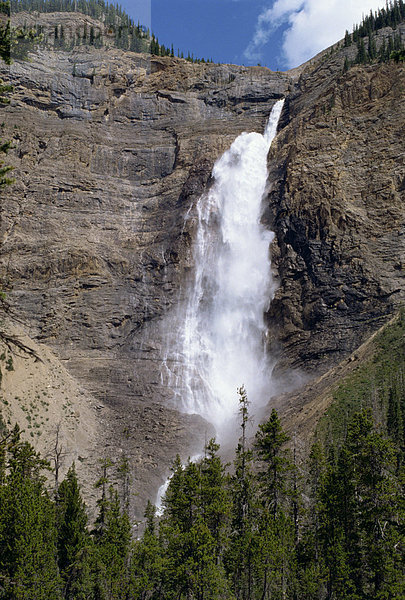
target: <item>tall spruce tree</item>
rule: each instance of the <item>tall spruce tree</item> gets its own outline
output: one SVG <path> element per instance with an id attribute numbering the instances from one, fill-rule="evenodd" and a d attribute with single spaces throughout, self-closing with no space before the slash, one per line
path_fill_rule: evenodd
<path id="1" fill-rule="evenodd" d="M 292 471 L 293 467 L 288 450 L 284 449 L 289 437 L 283 430 L 276 410 L 273 408 L 270 418 L 265 423 L 260 424 L 256 435 L 255 446 L 258 457 L 260 461 L 259 473 L 261 498 L 264 504 L 275 519 L 279 510 L 283 508 L 283 502 L 290 493 L 287 475 Z"/>
<path id="2" fill-rule="evenodd" d="M 220 447 L 212 438 L 207 444 L 205 448 L 205 455 L 201 462 L 200 468 L 201 476 L 201 508 L 203 519 L 215 541 L 216 549 L 215 554 L 216 562 L 219 563 L 222 559 L 228 533 L 231 508 L 228 491 L 228 477 L 226 474 L 226 465 L 223 464 L 218 452 Z"/>
<path id="3" fill-rule="evenodd" d="M 335 460 L 330 460 L 324 484 L 320 494 L 320 506 L 321 538 L 323 542 L 323 550 L 328 566 L 328 597 L 343 597 L 349 600 L 360 598 L 400 598 L 404 591 L 402 574 L 398 549 L 401 543 L 400 524 L 403 520 L 399 499 L 399 483 L 395 476 L 395 451 L 393 445 L 379 433 L 374 430 L 372 422 L 367 412 L 356 413 L 349 423 L 347 437 Z"/>
<path id="4" fill-rule="evenodd" d="M 228 599 L 231 595 L 222 562 L 230 505 L 226 498 L 225 486 L 226 478 L 223 465 L 217 453 L 218 447 L 212 439 L 207 445 L 204 459 L 198 464 L 189 461 L 183 468 L 178 457 L 174 465 L 173 472 L 164 501 L 165 510 L 160 527 L 160 539 L 164 549 L 163 558 L 165 564 L 163 586 L 169 598 L 184 600 L 191 598 L 198 600 L 215 600 L 219 598 Z"/>
<path id="5" fill-rule="evenodd" d="M 320 494 L 323 487 L 326 473 L 326 459 L 323 445 L 319 442 L 315 442 L 312 447 L 307 465 L 307 483 L 308 503 L 305 521 L 301 537 L 298 544 L 298 577 L 299 597 L 324 598 L 326 594 L 327 571 L 324 557 L 320 529 Z"/>
<path id="6" fill-rule="evenodd" d="M 292 507 L 293 488 L 291 476 L 294 469 L 289 452 L 284 446 L 290 438 L 283 430 L 276 410 L 272 409 L 269 420 L 259 426 L 255 442 L 256 453 L 259 459 L 258 475 L 260 495 L 262 506 L 259 523 L 256 547 L 257 560 L 256 565 L 257 574 L 256 583 L 256 590 L 263 600 L 269 600 L 274 597 L 284 597 L 288 588 L 294 589 L 296 568 L 295 559 L 294 526 Z"/>
<path id="7" fill-rule="evenodd" d="M 129 597 L 141 600 L 147 600 L 150 598 L 160 598 L 165 592 L 163 589 L 163 571 L 167 568 L 163 556 L 163 550 L 157 530 L 156 517 L 156 508 L 149 500 L 144 513 L 145 521 L 145 530 L 142 539 L 135 542 L 131 558 L 129 590 Z"/>
<path id="8" fill-rule="evenodd" d="M 56 496 L 56 511 L 58 558 L 59 569 L 64 582 L 64 597 L 68 599 L 83 600 L 91 597 L 92 584 L 90 574 L 90 562 L 91 542 L 87 527 L 87 518 L 85 506 L 81 496 L 74 463 L 58 488 Z"/>
<path id="9" fill-rule="evenodd" d="M 364 39 L 360 38 L 357 44 L 357 48 L 358 50 L 356 58 L 356 62 L 359 64 L 363 64 L 367 62 L 367 53 L 365 48 Z"/>

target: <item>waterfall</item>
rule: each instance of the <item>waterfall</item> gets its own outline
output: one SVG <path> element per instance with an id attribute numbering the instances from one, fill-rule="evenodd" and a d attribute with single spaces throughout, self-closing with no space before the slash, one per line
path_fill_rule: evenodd
<path id="1" fill-rule="evenodd" d="M 266 328 L 263 318 L 274 292 L 274 284 L 272 280 L 269 246 L 274 234 L 261 225 L 262 204 L 267 178 L 267 155 L 272 141 L 275 136 L 284 101 L 280 100 L 273 107 L 264 135 L 257 133 L 242 133 L 215 164 L 212 173 L 214 182 L 210 190 L 200 198 L 197 205 L 198 225 L 194 248 L 195 276 L 184 318 L 184 328 L 181 333 L 181 409 L 188 413 L 198 413 L 214 425 L 219 438 L 224 438 L 234 426 L 233 422 L 238 410 L 237 388 L 243 384 L 253 407 L 266 404 L 271 392 L 271 370 L 265 350 Z"/>

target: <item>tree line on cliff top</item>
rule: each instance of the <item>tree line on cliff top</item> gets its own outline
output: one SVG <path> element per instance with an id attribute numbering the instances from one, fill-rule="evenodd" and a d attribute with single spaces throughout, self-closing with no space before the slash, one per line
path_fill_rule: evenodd
<path id="1" fill-rule="evenodd" d="M 170 47 L 159 43 L 157 36 L 146 27 L 132 19 L 119 4 L 109 3 L 103 0 L 11 0 L 11 13 L 24 11 L 44 13 L 59 12 L 78 12 L 90 16 L 103 23 L 103 31 L 93 26 L 85 27 L 83 31 L 76 32 L 75 36 L 67 36 L 62 24 L 56 25 L 52 37 L 44 35 L 43 44 L 52 44 L 57 48 L 69 50 L 78 45 L 86 44 L 101 47 L 106 39 L 117 47 L 125 50 L 148 53 L 158 56 L 175 56 L 175 50 L 172 43 Z M 184 58 L 190 62 L 212 62 L 212 59 L 196 58 L 190 51 L 186 55 L 177 48 L 176 54 L 179 58 Z M 43 27 L 38 26 L 37 33 L 44 34 Z"/>
<path id="2" fill-rule="evenodd" d="M 69 50 L 78 45 L 93 45 L 100 48 L 104 43 L 112 44 L 121 49 L 137 52 L 149 53 L 156 56 L 177 56 L 192 62 L 212 62 L 212 59 L 196 58 L 190 51 L 186 55 L 178 49 L 176 53 L 173 44 L 167 46 L 160 44 L 157 36 L 147 28 L 133 20 L 119 4 L 110 4 L 104 0 L 10 0 L 12 13 L 21 11 L 45 13 L 54 12 L 78 12 L 90 16 L 103 23 L 103 28 L 85 25 L 83 29 L 72 34 L 65 31 L 62 24 L 56 24 L 51 34 L 40 25 L 36 26 L 36 32 L 43 45 L 51 45 L 55 48 Z M 370 13 L 364 17 L 361 23 L 354 26 L 351 34 L 346 30 L 344 41 L 344 48 L 357 43 L 357 55 L 353 62 L 346 58 L 344 70 L 348 69 L 352 64 L 364 64 L 370 62 L 385 62 L 392 60 L 403 61 L 405 57 L 404 43 L 398 33 L 390 34 L 385 37 L 377 49 L 376 40 L 376 32 L 387 27 L 395 30 L 405 17 L 405 4 L 403 0 L 394 0 L 386 3 L 386 7 Z"/>
<path id="3" fill-rule="evenodd" d="M 405 4 L 403 0 L 395 0 L 388 3 L 387 1 L 386 7 L 370 13 L 364 17 L 360 25 L 354 25 L 352 35 L 346 29 L 344 40 L 344 47 L 348 47 L 353 44 L 357 44 L 357 54 L 353 64 L 363 64 L 375 62 L 387 62 L 390 60 L 401 61 L 405 60 L 405 56 L 404 43 L 400 33 L 395 31 L 400 23 L 404 22 L 405 16 Z M 394 32 L 385 36 L 377 49 L 376 36 L 377 32 L 385 28 L 391 28 Z M 351 65 L 346 57 L 345 70 Z"/>
<path id="4" fill-rule="evenodd" d="M 285 432 L 275 409 L 260 427 L 249 444 L 249 404 L 244 388 L 239 389 L 239 438 L 231 468 L 222 461 L 215 439 L 207 442 L 203 457 L 196 463 L 175 458 L 161 516 L 150 502 L 146 505 L 142 537 L 128 513 L 130 485 L 128 462 L 124 457 L 119 466 L 122 484 L 115 488 L 109 481 L 110 461 L 100 461 L 100 477 L 95 486 L 99 493 L 97 519 L 90 525 L 73 464 L 64 480 L 51 488 L 44 475 L 49 466 L 21 436 L 17 426 L 9 432 L 3 425 L 0 448 L 0 598 L 6 600 L 231 600 L 402 600 L 405 594 L 404 551 L 404 519 L 405 317 L 404 313 L 377 339 L 377 351 L 367 364 L 361 366 L 337 388 L 332 405 L 319 424 L 308 459 L 299 461 L 294 443 Z"/>

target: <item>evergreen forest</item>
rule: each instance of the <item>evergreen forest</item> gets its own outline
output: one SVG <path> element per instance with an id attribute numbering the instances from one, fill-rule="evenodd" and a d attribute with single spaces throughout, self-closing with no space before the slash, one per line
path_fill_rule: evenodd
<path id="1" fill-rule="evenodd" d="M 196 63 L 213 62 L 212 59 L 197 58 L 189 51 L 185 53 L 179 49 L 175 50 L 173 43 L 167 47 L 159 43 L 158 37 L 146 27 L 134 21 L 119 4 L 110 4 L 104 0 L 10 0 L 2 3 L 10 8 L 11 14 L 24 11 L 32 13 L 75 12 L 90 16 L 103 24 L 102 28 L 90 26 L 72 34 L 64 31 L 63 25 L 56 25 L 51 36 L 39 24 L 35 30 L 37 43 L 57 49 L 70 50 L 79 45 L 91 45 L 99 48 L 105 44 L 129 51 L 149 53 L 155 56 L 176 56 Z M 364 64 L 376 62 L 386 62 L 390 60 L 403 61 L 405 57 L 405 46 L 397 27 L 405 18 L 405 0 L 393 0 L 380 9 L 364 17 L 361 23 L 354 25 L 351 35 L 346 29 L 343 44 L 344 48 L 355 44 L 357 48 L 356 58 L 351 62 L 346 56 L 344 67 L 345 72 L 353 64 Z M 382 40 L 378 40 L 378 32 L 388 27 L 394 31 L 382 36 Z"/>
<path id="2" fill-rule="evenodd" d="M 369 15 L 365 16 L 360 24 L 354 26 L 351 35 L 346 29 L 344 40 L 344 47 L 349 47 L 354 43 L 357 47 L 357 54 L 353 64 L 363 64 L 378 62 L 387 62 L 392 59 L 397 62 L 405 60 L 405 48 L 404 43 L 399 32 L 396 32 L 397 27 L 405 18 L 405 4 L 403 0 L 396 0 L 387 3 L 385 8 L 381 8 L 374 12 L 370 11 Z M 378 32 L 388 27 L 393 30 L 393 34 L 382 35 L 382 39 L 377 44 L 377 36 Z M 344 70 L 348 69 L 352 63 L 346 58 Z"/>
<path id="3" fill-rule="evenodd" d="M 21 436 L 18 426 L 8 432 L 3 425 L 0 448 L 0 598 L 10 600 L 271 600 L 275 599 L 308 600 L 402 600 L 405 594 L 404 551 L 404 516 L 405 316 L 404 312 L 378 336 L 375 355 L 346 378 L 335 391 L 333 404 L 318 426 L 313 444 L 305 462 L 297 456 L 295 445 L 284 430 L 275 409 L 251 438 L 249 404 L 244 388 L 239 389 L 239 438 L 232 465 L 224 464 L 215 440 L 209 440 L 200 461 L 183 464 L 178 456 L 174 462 L 170 482 L 163 503 L 162 514 L 148 501 L 142 526 L 131 521 L 127 509 L 131 485 L 125 463 L 121 464 L 122 484 L 115 488 L 109 481 L 110 461 L 100 461 L 98 512 L 94 523 L 89 523 L 73 463 L 63 481 L 50 486 L 49 466 Z"/>

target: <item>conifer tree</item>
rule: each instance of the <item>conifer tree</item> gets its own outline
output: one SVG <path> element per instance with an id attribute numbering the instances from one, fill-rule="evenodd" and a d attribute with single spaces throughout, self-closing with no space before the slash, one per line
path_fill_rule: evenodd
<path id="1" fill-rule="evenodd" d="M 228 550 L 226 554 L 226 568 L 232 583 L 232 589 L 237 599 L 243 599 L 250 598 L 253 590 L 254 568 L 254 539 L 258 516 L 257 493 L 256 484 L 252 470 L 253 453 L 247 446 L 247 429 L 249 422 L 249 403 L 244 386 L 238 389 L 239 399 L 239 409 L 241 434 L 235 455 L 234 468 L 234 474 L 231 479 L 230 486 L 232 501 L 232 514 L 231 531 Z"/>
<path id="2" fill-rule="evenodd" d="M 326 473 L 326 460 L 323 446 L 319 441 L 312 445 L 307 468 L 308 476 L 308 485 L 309 503 L 302 535 L 298 545 L 298 584 L 300 592 L 304 598 L 324 598 L 326 590 L 327 572 L 322 545 L 320 530 L 320 494 L 324 484 Z"/>
<path id="3" fill-rule="evenodd" d="M 284 447 L 290 437 L 283 430 L 277 412 L 273 408 L 270 418 L 264 423 L 259 425 L 258 431 L 256 435 L 255 447 L 260 463 L 259 473 L 261 496 L 264 504 L 268 509 L 273 518 L 276 518 L 278 510 L 282 508 L 283 501 L 290 492 L 286 475 L 291 472 L 293 467 L 287 451 Z"/>
<path id="4" fill-rule="evenodd" d="M 81 497 L 74 464 L 73 464 L 58 489 L 56 496 L 56 510 L 58 558 L 59 569 L 64 582 L 64 598 L 69 599 L 89 598 L 91 591 L 90 563 L 89 559 L 90 547 L 90 538 L 87 528 L 87 517 L 84 503 Z"/>
<path id="5" fill-rule="evenodd" d="M 205 450 L 205 455 L 201 462 L 200 468 L 201 476 L 201 509 L 204 520 L 215 542 L 216 548 L 215 555 L 218 562 L 222 559 L 227 534 L 228 530 L 231 506 L 228 496 L 228 477 L 225 472 L 226 467 L 222 462 L 218 452 L 219 446 L 212 438 L 207 444 Z"/>
<path id="6" fill-rule="evenodd" d="M 260 496 L 262 504 L 256 547 L 257 591 L 262 597 L 270 600 L 273 596 L 283 595 L 288 586 L 294 587 L 296 567 L 295 560 L 294 525 L 291 502 L 293 495 L 293 490 L 291 484 L 291 477 L 294 467 L 289 455 L 289 451 L 284 447 L 289 438 L 282 428 L 277 412 L 273 408 L 269 420 L 259 426 L 256 436 L 255 446 L 259 461 L 258 471 Z"/>
<path id="7" fill-rule="evenodd" d="M 372 61 L 376 58 L 377 54 L 376 44 L 375 40 L 375 37 L 371 32 L 368 37 L 368 57 L 370 61 Z"/>
<path id="8" fill-rule="evenodd" d="M 351 37 L 347 29 L 345 32 L 344 42 L 344 46 L 347 47 L 349 47 L 351 45 L 352 41 Z"/>
<path id="9" fill-rule="evenodd" d="M 146 520 L 145 525 L 145 531 L 142 539 L 135 543 L 131 559 L 129 592 L 129 596 L 143 600 L 150 598 L 160 597 L 162 592 L 163 570 L 165 567 L 163 556 L 163 549 L 157 534 L 156 515 L 156 508 L 149 500 L 145 510 L 144 516 Z"/>
<path id="10" fill-rule="evenodd" d="M 2 509 L 0 513 L 0 551 L 1 579 L 0 596 L 1 600 L 62 600 L 61 584 L 57 564 L 55 514 L 53 504 L 45 488 L 43 472 L 47 465 L 26 441 L 21 443 L 19 429 L 15 427 L 8 446 L 7 471 L 6 481 L 0 488 L 0 502 Z"/>
<path id="11" fill-rule="evenodd" d="M 347 438 L 336 461 L 330 461 L 324 485 L 320 495 L 321 505 L 320 516 L 324 555 L 329 566 L 328 583 L 328 597 L 362 598 L 367 597 L 380 598 L 397 596 L 399 589 L 396 582 L 401 579 L 397 546 L 399 542 L 398 499 L 398 485 L 394 475 L 395 453 L 391 443 L 373 430 L 373 425 L 367 413 L 363 412 L 354 415 L 348 426 Z"/>
<path id="12" fill-rule="evenodd" d="M 189 464 L 187 470 L 187 482 L 186 479 L 186 474 L 179 455 L 177 455 L 172 467 L 172 474 L 167 491 L 163 500 L 163 505 L 165 509 L 165 518 L 170 521 L 171 525 L 183 529 L 187 529 L 191 526 L 199 504 L 200 476 L 199 471 L 194 463 Z"/>
<path id="13" fill-rule="evenodd" d="M 399 464 L 402 464 L 404 456 L 405 450 L 404 415 L 405 413 L 405 387 L 403 381 L 394 381 L 391 385 L 388 394 L 387 421 L 387 432 L 397 447 L 398 453 Z"/>
<path id="14" fill-rule="evenodd" d="M 385 62 L 387 59 L 387 46 L 385 37 L 384 37 L 379 49 L 378 53 L 378 57 L 380 62 Z"/>
<path id="15" fill-rule="evenodd" d="M 110 485 L 101 508 L 102 516 L 98 521 L 100 525 L 102 518 L 103 528 L 96 527 L 94 534 L 94 575 L 95 597 L 99 600 L 126 600 L 130 583 L 130 574 L 129 567 L 131 544 L 131 527 L 127 512 L 121 510 L 118 492 Z"/>
<path id="16" fill-rule="evenodd" d="M 359 64 L 363 64 L 367 62 L 367 56 L 364 43 L 364 39 L 360 38 L 357 44 L 358 51 L 357 53 L 356 62 Z"/>
<path id="17" fill-rule="evenodd" d="M 230 505 L 226 501 L 223 484 L 225 483 L 224 467 L 217 453 L 218 447 L 212 439 L 207 445 L 205 458 L 198 464 L 189 461 L 183 468 L 178 456 L 175 462 L 173 472 L 164 501 L 165 510 L 160 528 L 161 542 L 163 546 L 165 564 L 163 584 L 164 590 L 169 590 L 174 598 L 204 600 L 228 599 L 230 595 L 229 589 L 222 563 L 223 545 L 226 538 L 225 533 Z"/>
<path id="18" fill-rule="evenodd" d="M 388 58 L 390 58 L 391 54 L 394 50 L 394 41 L 392 36 L 390 35 L 388 39 L 388 46 L 387 50 Z"/>

